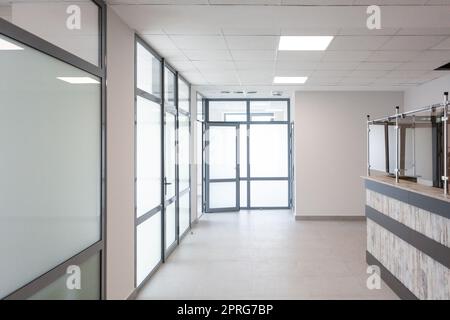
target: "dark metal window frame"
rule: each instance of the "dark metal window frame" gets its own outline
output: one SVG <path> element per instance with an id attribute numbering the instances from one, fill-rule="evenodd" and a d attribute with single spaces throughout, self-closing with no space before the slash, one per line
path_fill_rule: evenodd
<path id="1" fill-rule="evenodd" d="M 161 160 L 161 180 L 160 184 L 161 196 L 161 200 L 159 205 L 140 217 L 136 219 L 136 209 L 137 201 L 135 192 L 135 213 L 134 246 L 135 257 L 134 266 L 134 285 L 137 291 L 149 280 L 168 257 L 179 244 L 183 237 L 187 234 L 191 227 L 191 200 L 189 203 L 189 227 L 184 233 L 180 235 L 179 230 L 179 200 L 181 196 L 185 195 L 188 189 L 179 191 L 179 113 L 184 114 L 189 116 L 189 133 L 191 129 L 191 118 L 190 114 L 182 110 L 178 110 L 178 80 L 181 80 L 188 85 L 190 94 L 191 87 L 190 83 L 184 78 L 155 50 L 141 37 L 135 33 L 135 97 L 139 96 L 146 99 L 154 102 L 160 105 L 161 117 L 161 148 L 160 152 Z M 138 285 L 137 280 L 137 226 L 144 222 L 161 211 L 161 256 L 160 260 L 154 267 L 143 281 Z M 160 97 L 137 88 L 137 45 L 138 43 L 151 53 L 156 59 L 160 61 Z M 166 112 L 175 116 L 175 145 L 176 157 L 175 180 L 175 195 L 167 200 L 165 196 L 165 186 L 164 182 L 165 174 L 165 146 Z M 166 234 L 165 229 L 166 225 L 165 216 L 166 206 L 175 203 L 176 209 L 175 232 L 176 240 L 167 250 L 165 240 Z M 165 100 L 165 68 L 174 74 L 174 94 L 175 100 L 173 104 Z M 137 181 L 136 168 L 137 150 L 135 144 L 135 191 Z M 135 143 L 136 141 L 136 103 L 135 99 Z M 190 95 L 189 97 L 189 108 L 191 109 Z M 189 174 L 191 182 L 191 167 Z M 191 190 L 189 186 L 189 195 Z"/>
<path id="2" fill-rule="evenodd" d="M 292 133 L 290 105 L 290 99 L 284 98 L 246 98 L 237 98 L 233 99 L 219 98 L 207 98 L 205 101 L 205 120 L 206 126 L 211 125 L 225 123 L 235 123 L 245 126 L 248 133 L 251 125 L 278 124 L 282 124 L 287 126 L 288 134 L 288 152 L 287 156 L 288 162 L 288 176 L 284 177 L 251 177 L 250 162 L 250 138 L 247 134 L 247 177 L 238 176 L 240 181 L 247 181 L 247 207 L 240 207 L 238 202 L 238 209 L 253 210 L 291 209 L 293 205 L 293 162 L 292 155 L 293 151 L 292 144 Z M 288 181 L 288 206 L 270 207 L 251 206 L 251 181 Z M 224 102 L 229 101 L 242 101 L 246 102 L 247 121 L 235 121 L 231 122 L 219 121 L 210 121 L 209 116 L 209 102 L 220 101 Z M 287 121 L 251 121 L 251 115 L 250 104 L 255 101 L 283 101 L 287 103 Z M 202 158 L 204 170 L 203 178 L 205 185 L 205 212 L 216 212 L 216 210 L 211 210 L 208 203 L 209 199 L 209 180 L 207 176 L 207 165 Z M 202 140 L 207 140 L 203 131 L 204 139 Z"/>
<path id="3" fill-rule="evenodd" d="M 66 274 L 67 267 L 71 265 L 79 265 L 86 261 L 93 256 L 99 254 L 101 263 L 99 272 L 101 286 L 99 294 L 101 299 L 106 299 L 106 184 L 106 73 L 106 30 L 107 8 L 105 2 L 101 0 L 90 0 L 98 7 L 99 39 L 99 56 L 98 58 L 99 66 L 97 66 L 47 41 L 1 18 L 0 19 L 0 34 L 10 38 L 38 51 L 86 72 L 92 75 L 99 77 L 101 81 L 101 99 L 100 103 L 101 119 L 101 177 L 99 177 L 101 184 L 100 197 L 101 195 L 101 233 L 100 240 L 43 274 L 18 289 L 7 295 L 4 299 L 26 299 L 48 286 L 61 277 Z"/>

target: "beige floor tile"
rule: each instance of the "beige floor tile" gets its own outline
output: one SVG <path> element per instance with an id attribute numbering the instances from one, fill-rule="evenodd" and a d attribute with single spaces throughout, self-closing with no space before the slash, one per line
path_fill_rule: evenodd
<path id="1" fill-rule="evenodd" d="M 165 263 L 143 287 L 138 295 L 138 299 L 326 299 L 399 299 L 383 282 L 381 290 L 368 290 L 365 284 L 367 278 L 365 258 L 366 236 L 366 222 L 302 221 L 295 221 L 292 212 L 285 210 L 257 211 L 235 213 L 205 214 Z"/>

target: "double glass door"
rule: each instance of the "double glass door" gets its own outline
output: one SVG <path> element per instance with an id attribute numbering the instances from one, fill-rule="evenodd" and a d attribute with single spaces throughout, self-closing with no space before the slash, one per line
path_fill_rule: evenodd
<path id="1" fill-rule="evenodd" d="M 239 156 L 239 124 L 233 123 L 221 123 L 219 124 L 208 124 L 206 127 L 205 137 L 206 141 L 205 155 L 206 183 L 206 194 L 207 198 L 206 205 L 206 212 L 239 211 L 239 206 L 240 184 L 239 177 L 240 173 Z"/>

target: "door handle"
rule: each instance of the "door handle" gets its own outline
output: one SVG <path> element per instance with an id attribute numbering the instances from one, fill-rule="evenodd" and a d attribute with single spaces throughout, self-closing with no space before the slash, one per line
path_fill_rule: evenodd
<path id="1" fill-rule="evenodd" d="M 172 185 L 172 183 L 168 182 L 167 181 L 167 177 L 164 177 L 164 194 L 167 195 L 167 187 L 168 185 Z"/>

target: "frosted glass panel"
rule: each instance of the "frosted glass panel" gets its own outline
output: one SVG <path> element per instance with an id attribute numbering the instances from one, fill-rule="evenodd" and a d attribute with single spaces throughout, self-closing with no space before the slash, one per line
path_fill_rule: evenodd
<path id="1" fill-rule="evenodd" d="M 222 122 L 225 121 L 232 122 L 243 121 L 247 121 L 247 105 L 246 101 L 209 101 L 209 121 L 218 121 Z"/>
<path id="2" fill-rule="evenodd" d="M 81 264 L 79 265 L 81 278 L 80 281 L 81 286 L 80 289 L 69 290 L 66 285 L 68 278 L 71 274 L 65 274 L 61 277 L 52 283 L 29 298 L 31 300 L 99 300 L 101 297 L 101 263 L 100 254 L 96 254 Z"/>
<path id="3" fill-rule="evenodd" d="M 175 241 L 176 239 L 176 231 L 175 227 L 176 219 L 176 203 L 174 202 L 167 207 L 165 211 L 165 246 L 167 250 Z"/>
<path id="4" fill-rule="evenodd" d="M 190 112 L 190 91 L 188 84 L 183 81 L 184 80 L 179 79 L 178 82 L 178 100 L 179 98 L 178 108 L 187 112 Z"/>
<path id="5" fill-rule="evenodd" d="M 209 128 L 209 170 L 210 179 L 236 178 L 236 127 L 232 126 L 213 126 Z"/>
<path id="6" fill-rule="evenodd" d="M 240 155 L 239 153 L 240 159 L 240 177 L 247 177 L 247 130 L 247 125 L 240 125 Z"/>
<path id="7" fill-rule="evenodd" d="M 203 136 L 202 132 L 203 128 L 203 123 L 199 121 L 196 121 L 197 131 L 197 144 L 196 148 L 197 156 L 197 160 L 196 164 L 197 170 L 197 207 L 199 212 L 202 211 L 203 205 L 202 207 L 203 197 L 203 185 L 202 181 L 203 177 L 203 168 L 202 164 L 203 158 L 202 160 L 203 154 L 203 148 L 202 144 Z"/>
<path id="8" fill-rule="evenodd" d="M 180 113 L 179 116 L 179 188 L 180 192 L 184 191 L 185 189 L 189 188 L 190 180 L 189 182 L 190 174 L 190 142 L 189 121 L 189 117 Z"/>
<path id="9" fill-rule="evenodd" d="M 210 193 L 209 198 L 209 206 L 211 209 L 218 208 L 233 208 L 237 206 L 236 201 L 237 203 L 236 194 L 236 182 L 219 182 L 215 183 L 209 183 L 209 190 Z"/>
<path id="10" fill-rule="evenodd" d="M 189 215 L 190 197 L 190 193 L 188 192 L 186 193 L 180 197 L 179 210 L 179 223 L 180 235 L 181 235 L 188 229 L 189 225 L 189 219 L 190 219 Z"/>
<path id="11" fill-rule="evenodd" d="M 137 96 L 136 115 L 137 119 L 136 130 L 136 194 L 137 218 L 161 204 L 161 111 L 161 107 L 157 104 Z"/>
<path id="12" fill-rule="evenodd" d="M 139 285 L 145 279 L 161 260 L 161 212 L 158 212 L 146 221 L 137 226 L 136 243 L 136 263 L 137 271 L 136 269 L 137 285 Z"/>
<path id="13" fill-rule="evenodd" d="M 64 1 L 38 1 L 9 0 L 7 1 L 0 1 L 0 17 L 41 38 L 95 65 L 99 65 L 100 48 L 99 43 L 99 7 L 90 0 Z M 75 18 L 78 13 L 79 19 Z M 68 19 L 73 16 L 75 19 Z"/>
<path id="14" fill-rule="evenodd" d="M 288 181 L 251 181 L 251 187 L 250 185 L 251 195 L 251 207 L 287 207 L 289 203 L 288 197 L 289 199 Z"/>
<path id="15" fill-rule="evenodd" d="M 175 115 L 170 113 L 166 112 L 165 141 L 165 195 L 165 199 L 168 200 L 175 196 L 176 170 L 176 153 L 175 144 L 176 140 L 175 119 Z"/>
<path id="16" fill-rule="evenodd" d="M 204 121 L 204 103 L 203 98 L 201 95 L 197 94 L 196 98 L 197 102 L 197 120 L 200 121 Z"/>
<path id="17" fill-rule="evenodd" d="M 137 72 L 137 87 L 142 90 L 159 97 L 161 96 L 161 62 L 157 59 L 143 46 L 139 43 L 137 43 L 137 64 L 136 68 Z"/>
<path id="18" fill-rule="evenodd" d="M 165 101 L 171 105 L 175 105 L 175 74 L 166 67 L 163 69 L 165 70 L 164 75 L 165 83 L 164 91 L 165 97 Z"/>
<path id="19" fill-rule="evenodd" d="M 0 254 L 1 258 L 0 287 L 0 299 L 96 242 L 100 240 L 101 176 L 101 96 L 100 79 L 5 37 L 0 36 L 4 40 L 16 46 L 22 50 L 0 50 L 0 210 Z M 81 77 L 89 77 L 99 83 L 85 84 L 69 84 L 56 77 Z"/>
<path id="20" fill-rule="evenodd" d="M 369 154 L 370 152 L 370 160 L 371 170 L 375 170 L 383 172 L 386 170 L 385 145 L 385 130 L 384 125 L 371 125 L 370 128 L 369 141 L 370 149 Z"/>
<path id="21" fill-rule="evenodd" d="M 431 114 L 432 113 L 428 112 L 417 113 L 415 119 L 415 154 L 416 175 L 418 178 L 418 183 L 429 185 L 433 185 L 433 169 L 432 150 L 433 144 L 432 131 Z"/>
<path id="22" fill-rule="evenodd" d="M 247 186 L 248 182 L 246 181 L 240 181 L 240 207 L 246 207 L 248 206 L 247 201 Z"/>
<path id="23" fill-rule="evenodd" d="M 287 101 L 250 101 L 250 117 L 251 121 L 288 121 L 288 106 Z"/>
<path id="24" fill-rule="evenodd" d="M 288 125 L 277 125 L 273 124 L 267 125 L 259 124 L 261 125 L 250 125 L 250 171 L 251 177 L 288 177 Z"/>

